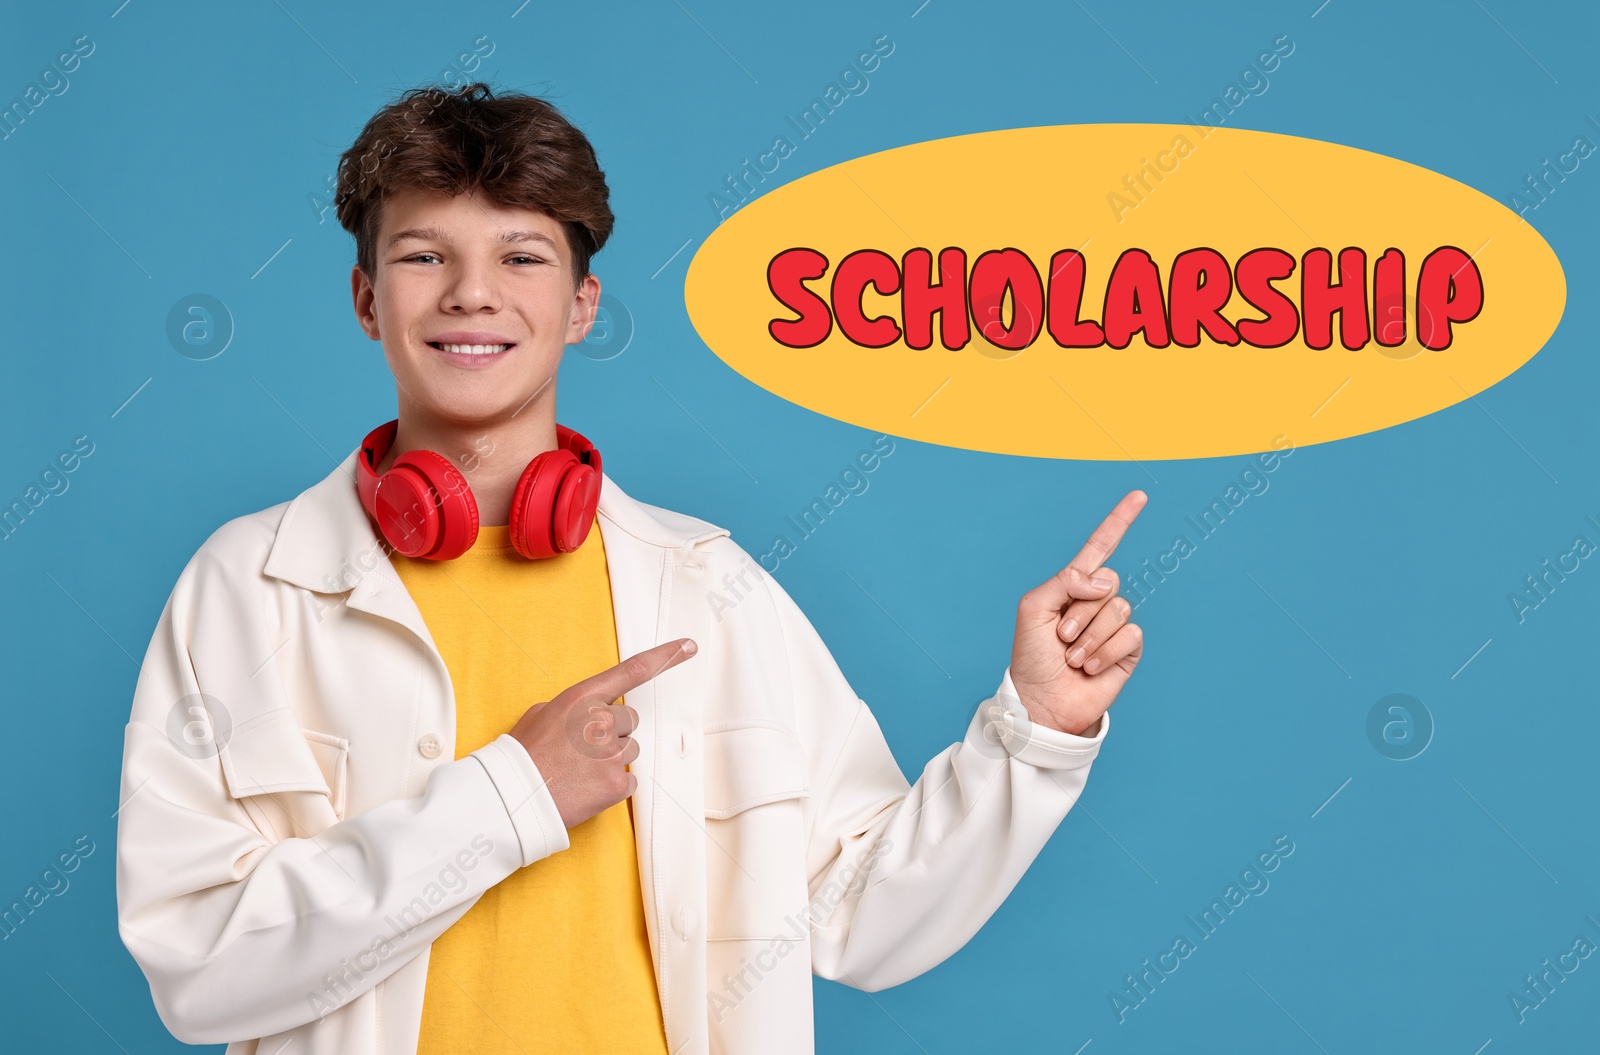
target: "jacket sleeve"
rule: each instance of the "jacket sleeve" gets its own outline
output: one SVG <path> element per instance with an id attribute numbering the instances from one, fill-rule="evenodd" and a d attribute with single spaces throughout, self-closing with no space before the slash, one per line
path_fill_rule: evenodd
<path id="1" fill-rule="evenodd" d="M 810 754 L 811 782 L 807 860 L 814 973 L 870 992 L 899 984 L 933 967 L 962 947 L 1003 902 L 1077 799 L 1111 722 L 1108 714 L 1092 740 L 1030 723 L 1006 669 L 996 695 L 978 706 L 962 737 L 928 762 L 914 784 L 907 784 L 869 707 L 856 696 L 808 619 L 775 581 L 770 579 L 786 646 L 798 720 Z"/>
<path id="2" fill-rule="evenodd" d="M 147 977 L 158 1014 L 176 1038 L 190 1044 L 222 1043 L 268 1036 L 315 1020 L 377 985 L 428 946 L 488 889 L 518 869 L 568 846 L 567 832 L 535 765 L 520 744 L 508 735 L 432 771 L 421 796 L 390 801 L 340 822 L 326 806 L 322 824 L 295 824 L 296 800 L 316 793 L 288 789 L 263 795 L 289 816 L 291 828 L 282 832 L 257 824 L 228 787 L 218 753 L 192 750 L 219 726 L 204 706 L 169 717 L 180 701 L 203 698 L 190 646 L 198 607 L 190 565 L 163 609 L 136 685 L 131 719 L 126 728 L 117 833 L 116 889 L 120 937 Z M 261 717 L 270 720 L 293 718 L 281 710 Z"/>

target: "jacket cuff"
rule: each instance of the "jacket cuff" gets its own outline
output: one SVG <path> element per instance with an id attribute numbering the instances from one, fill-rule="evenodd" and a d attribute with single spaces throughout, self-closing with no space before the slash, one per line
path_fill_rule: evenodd
<path id="1" fill-rule="evenodd" d="M 494 740 L 469 754 L 484 766 L 501 797 L 520 843 L 523 866 L 565 849 L 570 845 L 569 835 L 555 802 L 533 760 L 521 743 L 509 734 L 502 734 Z"/>
<path id="2" fill-rule="evenodd" d="M 986 725 L 992 729 L 1009 754 L 1021 761 L 1046 769 L 1073 769 L 1089 765 L 1095 758 L 1110 726 L 1110 713 L 1102 715 L 1098 732 L 1093 738 L 1075 735 L 1034 722 L 1023 705 L 1012 680 L 1008 664 L 996 694 L 982 705 L 980 712 Z"/>

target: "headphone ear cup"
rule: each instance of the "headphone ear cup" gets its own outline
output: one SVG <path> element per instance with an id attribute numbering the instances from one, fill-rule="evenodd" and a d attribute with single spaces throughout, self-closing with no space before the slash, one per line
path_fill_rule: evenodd
<path id="1" fill-rule="evenodd" d="M 417 553 L 406 552 L 385 527 L 385 534 L 403 555 L 438 560 L 452 560 L 468 550 L 476 539 L 479 528 L 479 516 L 475 500 L 465 478 L 449 460 L 430 450 L 414 449 L 400 454 L 380 483 L 378 494 L 380 507 L 396 521 L 402 538 L 417 533 L 417 545 L 427 545 Z M 390 476 L 407 481 L 391 499 L 383 494 Z M 405 476 L 395 476 L 402 470 Z"/>
<path id="2" fill-rule="evenodd" d="M 552 522 L 555 547 L 559 552 L 570 552 L 577 549 L 587 537 L 595 518 L 601 482 L 601 475 L 588 465 L 578 463 L 571 467 L 564 475 L 558 491 Z"/>
<path id="3" fill-rule="evenodd" d="M 529 559 L 547 558 L 577 549 L 587 536 L 594 518 L 599 489 L 599 474 L 579 460 L 571 451 L 559 448 L 538 454 L 519 479 L 513 496 L 510 523 L 513 546 L 520 555 Z"/>
<path id="4" fill-rule="evenodd" d="M 439 518 L 425 480 L 414 470 L 401 466 L 390 469 L 378 478 L 374 486 L 372 511 L 384 539 L 400 554 L 409 558 L 424 558 L 436 547 L 439 533 Z"/>
<path id="5" fill-rule="evenodd" d="M 556 555 L 551 519 L 561 472 L 559 468 L 563 463 L 576 463 L 576 457 L 566 450 L 556 449 L 537 454 L 519 478 L 512 500 L 510 518 L 510 533 L 514 548 L 525 559 L 538 559 Z"/>

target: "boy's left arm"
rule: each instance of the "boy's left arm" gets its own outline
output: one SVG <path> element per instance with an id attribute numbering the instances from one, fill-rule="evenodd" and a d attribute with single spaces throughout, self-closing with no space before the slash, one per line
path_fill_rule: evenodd
<path id="1" fill-rule="evenodd" d="M 994 697 L 979 705 L 962 737 L 928 762 L 914 784 L 907 784 L 871 711 L 853 692 L 810 622 L 780 587 L 774 588 L 796 702 L 812 739 L 808 869 L 814 973 L 870 992 L 898 984 L 931 968 L 963 946 L 1003 902 L 1082 792 L 1090 767 L 1109 729 L 1108 709 L 1142 655 L 1142 637 L 1103 562 L 1143 504 L 1144 494 L 1135 491 L 1119 505 L 1072 563 L 1021 600 L 1013 655 Z"/>

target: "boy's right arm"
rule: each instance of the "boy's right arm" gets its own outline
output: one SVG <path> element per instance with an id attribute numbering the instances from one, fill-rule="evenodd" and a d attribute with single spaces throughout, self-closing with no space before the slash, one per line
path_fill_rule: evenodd
<path id="1" fill-rule="evenodd" d="M 117 841 L 117 898 L 120 936 L 149 981 L 157 1011 L 173 1035 L 189 1044 L 220 1043 L 271 1035 L 309 1022 L 378 985 L 430 944 L 490 888 L 520 868 L 568 847 L 568 828 L 631 794 L 637 781 L 625 768 L 637 755 L 637 714 L 628 706 L 603 706 L 694 654 L 685 638 L 657 645 L 574 685 L 547 702 L 533 704 L 512 730 L 470 754 L 434 768 L 420 797 L 391 800 L 347 820 L 336 820 L 320 793 L 261 788 L 268 807 L 256 816 L 287 815 L 291 827 L 281 833 L 257 821 L 228 787 L 219 757 L 194 758 L 170 738 L 165 719 L 175 702 L 204 692 L 189 651 L 201 605 L 186 571 L 162 612 L 141 670 L 125 740 Z M 320 822 L 295 825 L 296 805 L 322 806 Z"/>
<path id="2" fill-rule="evenodd" d="M 173 619 L 177 590 L 161 615 L 136 688 L 132 720 L 126 727 L 117 839 L 117 899 L 120 936 L 149 981 L 156 1008 L 168 1029 L 186 1044 L 221 1043 L 270 1035 L 308 1022 L 375 986 L 429 945 L 491 887 L 521 867 L 566 848 L 569 840 L 556 803 L 522 744 L 508 735 L 432 771 L 422 796 L 396 799 L 315 832 L 269 840 L 228 790 L 217 756 L 196 759 L 177 747 L 159 721 L 175 701 L 200 694 L 181 619 Z"/>

